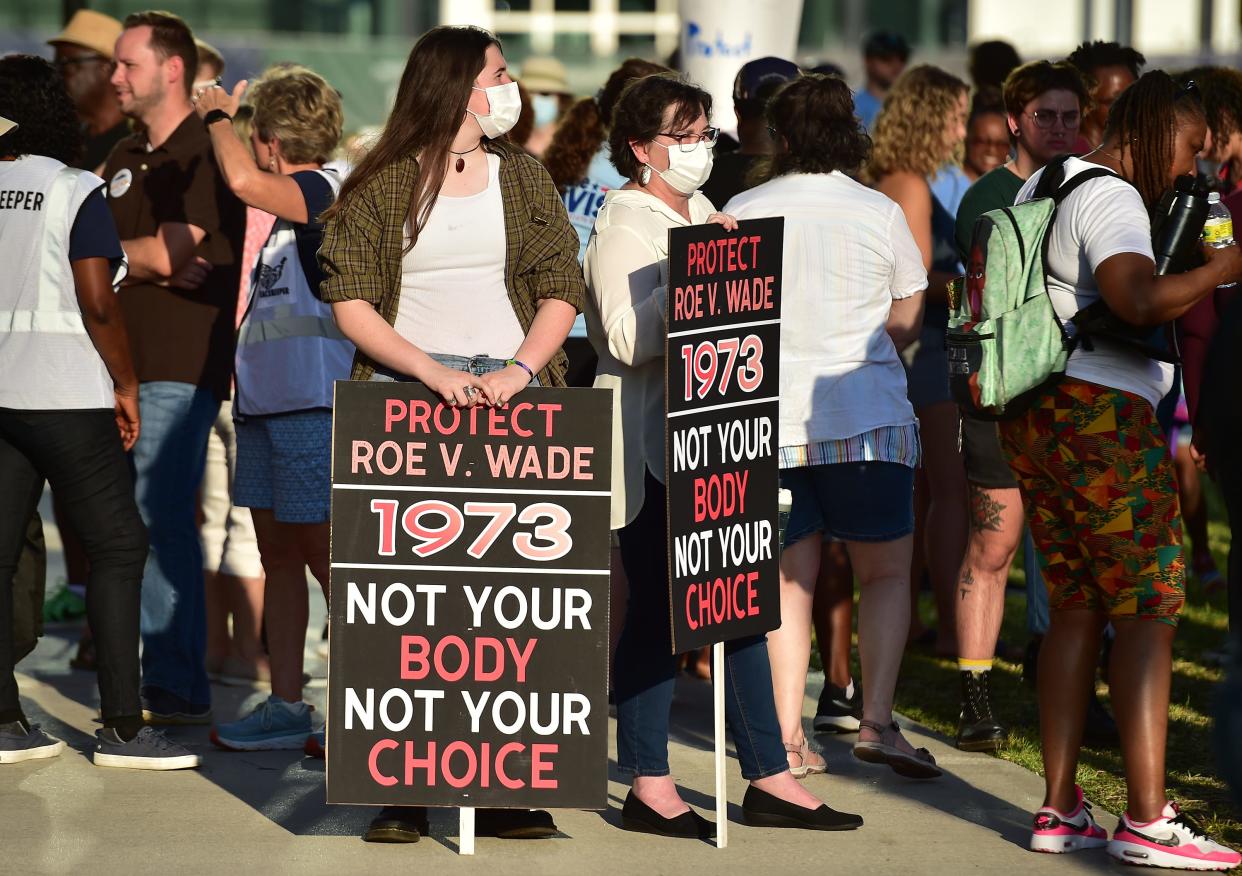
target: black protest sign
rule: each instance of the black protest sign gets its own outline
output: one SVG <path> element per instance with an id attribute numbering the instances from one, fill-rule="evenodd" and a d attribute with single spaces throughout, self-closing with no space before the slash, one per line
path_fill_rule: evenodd
<path id="1" fill-rule="evenodd" d="M 670 230 L 666 366 L 667 464 L 670 594 L 674 651 L 680 653 L 713 643 L 766 632 L 780 625 L 777 519 L 778 501 L 777 422 L 783 218 L 743 221 L 734 233 L 715 223 Z"/>
<path id="2" fill-rule="evenodd" d="M 608 586 L 611 447 L 611 393 L 599 389 L 527 389 L 503 408 L 448 406 L 420 383 L 337 382 L 334 413 L 327 793 L 330 803 L 599 808 L 606 807 Z"/>

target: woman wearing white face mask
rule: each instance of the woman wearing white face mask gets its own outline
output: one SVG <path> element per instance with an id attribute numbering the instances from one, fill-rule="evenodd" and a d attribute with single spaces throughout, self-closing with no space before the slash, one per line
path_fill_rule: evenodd
<path id="1" fill-rule="evenodd" d="M 357 380 L 420 380 L 452 405 L 505 404 L 528 385 L 563 386 L 566 361 L 561 349 L 583 297 L 583 279 L 577 260 L 578 241 L 551 178 L 538 162 L 501 138 L 511 129 L 521 109 L 516 83 L 509 77 L 499 43 L 487 31 L 466 27 L 438 27 L 423 35 L 410 54 L 388 123 L 378 141 L 345 182 L 335 204 L 326 214 L 319 259 L 325 278 L 319 289 L 342 331 L 358 347 L 352 377 Z M 485 836 L 551 836 L 556 829 L 546 812 L 479 810 L 476 831 Z M 425 809 L 388 807 L 372 823 L 367 840 L 414 843 L 427 830 Z"/>
<path id="2" fill-rule="evenodd" d="M 677 837 L 707 838 L 714 828 L 682 801 L 669 771 L 667 744 L 676 663 L 670 643 L 664 474 L 665 440 L 664 382 L 669 229 L 712 221 L 736 229 L 734 218 L 717 212 L 698 189 L 709 177 L 717 131 L 707 125 L 712 101 L 707 93 L 671 73 L 637 78 L 625 88 L 614 109 L 609 139 L 612 163 L 629 182 L 605 195 L 584 260 L 589 294 L 585 311 L 589 338 L 599 357 L 595 385 L 615 392 L 612 527 L 618 530 L 622 559 L 630 585 L 624 625 L 616 651 L 613 677 L 618 709 L 618 765 L 635 778 L 621 815 L 625 829 Z M 833 811 L 798 784 L 789 769 L 775 710 L 765 638 L 758 636 L 726 643 L 726 707 L 744 777 L 751 783 L 743 802 L 744 817 L 751 825 L 816 829 L 848 829 L 862 825 L 858 816 Z"/>

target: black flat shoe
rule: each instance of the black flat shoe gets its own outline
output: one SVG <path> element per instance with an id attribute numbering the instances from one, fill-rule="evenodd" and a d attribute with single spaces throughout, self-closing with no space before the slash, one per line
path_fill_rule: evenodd
<path id="1" fill-rule="evenodd" d="M 554 836 L 558 830 L 550 814 L 542 810 L 500 809 L 481 808 L 476 810 L 475 832 L 479 836 L 486 836 L 504 839 L 540 839 Z"/>
<path id="2" fill-rule="evenodd" d="M 749 826 L 762 827 L 795 828 L 817 830 L 852 830 L 863 826 L 862 816 L 836 811 L 824 804 L 813 810 L 784 801 L 751 785 L 745 793 L 742 805 L 744 820 Z"/>
<path id="3" fill-rule="evenodd" d="M 622 811 L 622 826 L 625 830 L 678 838 L 690 838 L 711 841 L 715 836 L 714 825 L 691 810 L 670 819 L 662 816 L 638 798 L 631 790 L 627 796 Z"/>
<path id="4" fill-rule="evenodd" d="M 378 843 L 417 843 L 422 836 L 430 834 L 426 807 L 385 806 L 372 821 L 368 829 L 363 836 L 364 841 Z"/>

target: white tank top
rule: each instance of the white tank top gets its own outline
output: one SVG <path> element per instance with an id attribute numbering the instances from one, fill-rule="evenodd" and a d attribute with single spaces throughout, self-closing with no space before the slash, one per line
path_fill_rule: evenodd
<path id="1" fill-rule="evenodd" d="M 469 356 L 482 355 L 503 359 L 514 357 L 525 335 L 510 302 L 505 284 L 506 234 L 499 176 L 500 158 L 490 153 L 487 157 L 489 172 L 487 189 L 473 196 L 452 198 L 440 195 L 413 249 L 404 256 L 402 264 L 401 295 L 394 327 L 404 338 L 426 353 Z"/>

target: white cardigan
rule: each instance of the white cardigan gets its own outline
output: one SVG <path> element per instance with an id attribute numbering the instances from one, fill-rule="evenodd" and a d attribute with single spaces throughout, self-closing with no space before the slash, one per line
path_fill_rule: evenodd
<path id="1" fill-rule="evenodd" d="M 617 529 L 633 521 L 644 502 L 644 472 L 649 469 L 659 482 L 665 481 L 665 381 L 666 309 L 668 270 L 668 229 L 703 223 L 715 209 L 705 196 L 696 192 L 689 201 L 690 222 L 653 195 L 642 191 L 618 189 L 608 192 L 596 218 L 583 263 L 588 293 L 584 309 L 589 339 L 599 358 L 594 386 L 613 390 L 613 463 L 611 528 Z"/>

